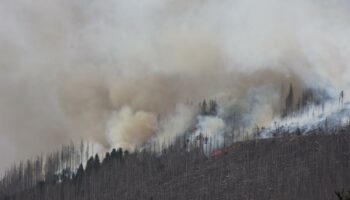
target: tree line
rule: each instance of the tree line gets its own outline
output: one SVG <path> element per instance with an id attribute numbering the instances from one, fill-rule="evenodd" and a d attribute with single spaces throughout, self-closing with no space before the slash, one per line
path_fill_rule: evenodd
<path id="1" fill-rule="evenodd" d="M 129 152 L 119 148 L 106 153 L 101 161 L 99 155 L 90 156 L 85 167 L 81 163 L 77 171 L 55 182 L 44 181 L 22 191 L 4 195 L 0 195 L 1 200 L 82 200 L 139 199 L 153 200 L 162 199 L 283 199 L 330 199 L 335 198 L 334 190 L 347 189 L 350 182 L 349 168 L 350 164 L 350 135 L 341 133 L 335 135 L 328 135 L 292 136 L 280 138 L 274 138 L 263 140 L 255 140 L 235 143 L 228 151 L 220 155 L 209 156 L 204 154 L 201 146 L 193 146 L 190 152 L 186 146 L 187 141 L 180 138 L 161 153 L 147 150 Z M 337 192 L 339 199 L 347 199 L 346 194 Z"/>
<path id="2" fill-rule="evenodd" d="M 92 153 L 92 147 L 89 143 L 82 140 L 79 148 L 72 142 L 68 145 L 63 145 L 61 150 L 51 153 L 50 153 L 45 156 L 42 154 L 34 159 L 30 159 L 25 162 L 21 161 L 19 164 L 15 164 L 10 168 L 4 172 L 3 176 L 0 182 L 0 194 L 7 196 L 25 191 L 38 185 L 49 184 L 55 184 L 63 181 L 67 179 L 71 179 L 74 175 L 78 165 L 86 161 L 91 162 L 89 158 Z"/>

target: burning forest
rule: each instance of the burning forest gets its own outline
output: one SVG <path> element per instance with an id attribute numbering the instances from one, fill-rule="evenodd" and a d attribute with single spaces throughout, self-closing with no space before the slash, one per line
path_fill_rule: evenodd
<path id="1" fill-rule="evenodd" d="M 287 0 L 236 0 L 232 1 L 192 0 L 99 1 L 95 0 L 5 0 L 0 3 L 0 194 L 0 199 L 153 199 L 320 199 L 345 198 L 345 191 L 350 190 L 350 134 L 350 62 L 349 58 L 350 48 L 350 3 L 345 1 Z"/>

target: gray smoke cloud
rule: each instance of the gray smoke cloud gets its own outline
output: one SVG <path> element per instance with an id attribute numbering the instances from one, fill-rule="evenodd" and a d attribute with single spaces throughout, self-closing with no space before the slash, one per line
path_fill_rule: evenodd
<path id="1" fill-rule="evenodd" d="M 272 0 L 225 0 L 221 1 L 201 0 L 132 0 L 124 1 L 108 0 L 104 1 L 88 0 L 1 0 L 0 6 L 0 156 L 2 160 L 0 170 L 8 166 L 11 162 L 55 149 L 71 140 L 75 141 L 86 138 L 107 149 L 113 146 L 121 146 L 132 149 L 154 136 L 164 141 L 182 133 L 196 121 L 197 102 L 210 98 L 217 99 L 225 111 L 219 114 L 223 116 L 236 104 L 247 113 L 248 123 L 265 125 L 270 123 L 280 109 L 289 84 L 293 83 L 297 97 L 304 87 L 323 87 L 334 97 L 343 89 L 347 95 L 350 91 L 349 67 L 350 39 L 350 25 L 349 2 L 342 0 L 290 0 L 286 1 Z M 218 122 L 221 131 L 222 122 L 214 119 L 204 119 L 213 123 Z M 199 127 L 213 126 L 200 122 Z M 285 89 L 281 91 L 282 84 Z"/>

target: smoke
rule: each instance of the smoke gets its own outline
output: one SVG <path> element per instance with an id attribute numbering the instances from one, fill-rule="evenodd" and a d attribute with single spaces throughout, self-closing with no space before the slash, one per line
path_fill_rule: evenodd
<path id="1" fill-rule="evenodd" d="M 175 109 L 159 122 L 159 128 L 157 131 L 156 135 L 152 138 L 151 138 L 150 142 L 154 142 L 154 140 L 158 141 L 163 144 L 167 145 L 171 144 L 173 140 L 177 137 L 182 135 L 187 132 L 189 128 L 195 124 L 196 122 L 197 109 L 193 105 L 183 104 L 178 104 Z"/>
<path id="2" fill-rule="evenodd" d="M 332 102 L 325 103 L 327 104 L 316 106 L 310 106 L 310 108 L 304 112 L 295 113 L 292 115 L 282 119 L 276 117 L 266 129 L 262 130 L 261 135 L 264 137 L 270 137 L 274 134 L 283 134 L 287 133 L 296 134 L 305 134 L 321 132 L 322 133 L 337 133 L 339 130 L 344 129 L 344 126 L 350 126 L 350 104 L 348 103 L 343 105 L 335 104 Z"/>
<path id="3" fill-rule="evenodd" d="M 155 116 L 151 113 L 141 111 L 137 111 L 135 114 L 129 107 L 123 107 L 118 113 L 114 113 L 108 124 L 107 136 L 109 140 L 113 145 L 126 148 L 131 149 L 135 148 L 135 145 L 140 145 L 146 142 L 146 140 L 154 134 L 157 129 L 157 121 Z"/>
<path id="4" fill-rule="evenodd" d="M 225 123 L 222 119 L 218 117 L 206 116 L 199 116 L 198 119 L 197 129 L 194 135 L 195 136 L 201 136 L 209 138 L 207 139 L 215 142 L 217 146 L 214 145 L 213 148 L 217 148 L 218 146 L 222 146 L 224 141 L 223 134 L 225 130 Z"/>
<path id="5" fill-rule="evenodd" d="M 255 0 L 214 1 L 208 0 L 150 0 L 146 1 L 132 0 L 124 1 L 108 0 L 104 1 L 90 0 L 3 0 L 0 4 L 0 95 L 0 133 L 1 145 L 0 156 L 4 164 L 58 148 L 61 144 L 86 138 L 106 148 L 118 146 L 132 149 L 150 139 L 170 140 L 192 127 L 206 127 L 205 123 L 197 118 L 198 112 L 197 103 L 205 99 L 217 99 L 220 109 L 217 117 L 227 126 L 233 123 L 230 118 L 236 110 L 242 112 L 241 123 L 247 126 L 268 125 L 283 108 L 282 103 L 288 91 L 289 84 L 293 84 L 296 99 L 300 96 L 303 88 L 323 88 L 334 98 L 343 89 L 348 100 L 349 86 L 350 23 L 349 2 L 342 0 L 322 1 L 310 0 L 293 0 L 288 1 L 270 0 L 261 1 Z"/>

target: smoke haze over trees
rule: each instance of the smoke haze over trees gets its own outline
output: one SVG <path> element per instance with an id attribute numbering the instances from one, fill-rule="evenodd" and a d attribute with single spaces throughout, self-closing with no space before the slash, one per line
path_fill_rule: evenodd
<path id="1" fill-rule="evenodd" d="M 169 141 L 193 128 L 197 130 L 208 130 L 208 134 L 221 133 L 235 123 L 242 132 L 257 126 L 268 126 L 284 111 L 297 110 L 315 97 L 320 100 L 320 105 L 327 99 L 338 99 L 339 92 L 344 90 L 346 103 L 350 91 L 349 84 L 350 23 L 349 2 L 340 0 L 329 1 L 301 0 L 286 1 L 272 0 L 261 1 L 255 0 L 217 1 L 183 0 L 116 1 L 53 0 L 5 0 L 0 2 L 0 111 L 0 168 L 2 172 L 14 162 L 38 155 L 42 152 L 51 152 L 72 141 L 76 143 L 85 138 L 94 144 L 95 152 L 121 147 L 132 150 L 155 138 L 161 141 Z M 203 103 L 206 98 L 206 109 L 199 110 L 198 102 Z M 291 84 L 293 89 L 293 95 L 288 95 Z M 215 100 L 216 106 L 212 105 L 210 100 Z M 311 91 L 325 90 L 325 92 L 306 92 Z"/>

